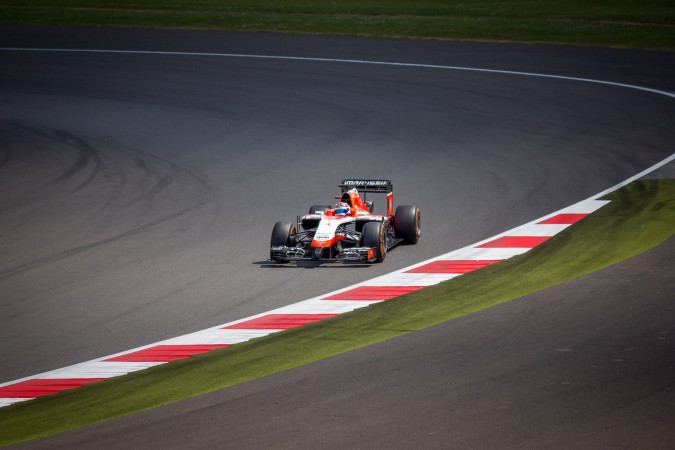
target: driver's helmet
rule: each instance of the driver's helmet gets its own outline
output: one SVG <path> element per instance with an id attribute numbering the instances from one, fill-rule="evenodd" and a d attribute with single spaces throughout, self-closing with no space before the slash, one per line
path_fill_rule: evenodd
<path id="1" fill-rule="evenodd" d="M 334 214 L 337 216 L 345 216 L 349 214 L 350 208 L 348 204 L 344 202 L 338 202 L 335 206 L 335 210 Z"/>

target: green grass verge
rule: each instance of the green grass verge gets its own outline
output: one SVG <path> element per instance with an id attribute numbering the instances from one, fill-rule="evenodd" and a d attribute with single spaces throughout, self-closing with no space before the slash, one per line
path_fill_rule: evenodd
<path id="1" fill-rule="evenodd" d="M 182 0 L 169 2 L 160 0 L 0 0 L 0 22 L 46 24 L 178 28 L 362 35 L 398 37 L 556 43 L 675 50 L 675 4 L 670 0 L 598 0 L 592 1 L 570 0 L 523 0 L 519 1 L 455 0 L 286 0 L 282 2 L 270 0 Z"/>
<path id="2" fill-rule="evenodd" d="M 0 446 L 23 441 L 107 420 L 202 394 L 288 369 L 460 317 L 584 275 L 641 253 L 663 242 L 675 234 L 675 180 L 641 180 L 610 195 L 610 204 L 528 253 L 405 296 L 316 323 L 132 374 L 0 409 Z"/>

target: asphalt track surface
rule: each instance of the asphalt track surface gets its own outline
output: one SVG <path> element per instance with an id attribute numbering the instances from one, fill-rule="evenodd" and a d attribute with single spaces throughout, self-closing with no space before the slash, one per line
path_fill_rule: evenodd
<path id="1" fill-rule="evenodd" d="M 615 86 L 514 75 L 353 63 L 179 55 L 24 52 L 1 51 L 0 56 L 0 202 L 0 381 L 8 381 L 234 320 L 337 289 L 475 242 L 595 194 L 672 154 L 675 102 L 667 97 Z M 0 46 L 233 53 L 400 62 L 508 70 L 590 78 L 675 91 L 675 58 L 672 54 L 558 47 L 195 32 L 0 27 Z M 366 267 L 332 266 L 275 267 L 265 264 L 271 227 L 276 220 L 289 220 L 312 204 L 330 201 L 342 177 L 391 178 L 397 203 L 416 203 L 423 211 L 423 238 L 417 246 L 395 249 L 384 264 Z M 210 446 L 236 438 L 233 411 L 274 428 L 283 416 L 300 420 L 263 434 L 279 447 L 339 443 L 334 434 L 356 440 L 359 435 L 373 446 L 410 442 L 350 425 L 368 419 L 342 406 L 340 415 L 329 412 L 339 401 L 370 399 L 329 389 L 339 379 L 301 375 L 312 366 L 192 401 L 216 402 L 213 412 L 226 423 L 217 433 L 197 426 L 195 411 L 163 408 L 115 426 L 127 427 L 126 443 L 151 437 L 134 420 L 153 422 L 153 414 L 173 414 L 172 430 L 187 439 L 181 442 L 165 428 L 166 442 Z M 300 406 L 292 393 L 276 402 L 263 387 L 255 402 L 246 391 L 287 378 L 303 388 L 334 426 L 333 434 L 311 434 L 293 411 Z M 383 366 L 379 373 L 405 371 L 411 384 L 419 381 L 420 353 L 398 348 L 399 369 Z M 525 352 L 497 351 L 484 344 L 485 355 L 503 355 L 516 377 L 531 361 Z M 500 315 L 490 312 L 470 318 L 471 336 L 503 326 Z M 378 392 L 392 391 L 381 411 L 408 411 L 413 399 L 384 384 Z M 436 328 L 423 332 L 448 359 L 436 360 L 448 379 L 453 379 L 452 350 L 433 338 Z M 520 427 L 532 427 L 546 403 L 530 408 Z M 319 364 L 352 366 L 357 351 Z M 85 442 L 96 443 L 98 426 L 72 434 Z M 604 321 L 604 303 L 586 317 L 590 327 Z M 476 428 L 471 416 L 458 415 L 453 427 Z M 490 373 L 495 368 L 478 364 L 473 375 Z M 440 435 L 429 432 L 426 443 L 440 445 Z M 458 413 L 448 401 L 440 414 Z M 573 423 L 577 416 L 562 416 L 560 422 Z M 527 348 L 527 342 L 515 342 L 512 348 Z M 320 440 L 302 441 L 307 432 Z M 257 426 L 250 420 L 246 426 L 254 434 Z M 474 402 L 484 397 L 476 389 Z"/>

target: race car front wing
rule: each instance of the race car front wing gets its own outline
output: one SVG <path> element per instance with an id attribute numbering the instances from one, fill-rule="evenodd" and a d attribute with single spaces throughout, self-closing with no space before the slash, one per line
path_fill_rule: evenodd
<path id="1" fill-rule="evenodd" d="M 344 262 L 375 262 L 375 248 L 369 247 L 351 247 L 345 248 L 333 258 L 320 258 L 320 260 L 332 260 Z M 275 260 L 286 260 L 290 261 L 313 260 L 311 250 L 308 251 L 301 247 L 281 246 L 272 246 L 270 249 L 270 259 Z"/>

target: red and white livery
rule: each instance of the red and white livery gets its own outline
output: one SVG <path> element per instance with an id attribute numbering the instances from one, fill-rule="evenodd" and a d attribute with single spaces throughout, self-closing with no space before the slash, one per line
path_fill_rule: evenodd
<path id="1" fill-rule="evenodd" d="M 297 218 L 296 223 L 288 222 L 277 222 L 273 229 L 271 240 L 270 259 L 280 263 L 303 260 L 358 262 L 370 263 L 383 261 L 390 249 L 401 243 L 416 244 L 420 236 L 420 209 L 413 205 L 399 205 L 394 212 L 393 203 L 393 187 L 390 180 L 362 180 L 346 179 L 339 184 L 341 195 L 335 198 L 340 201 L 332 207 L 327 205 L 315 205 L 310 208 L 308 214 Z M 366 193 L 386 194 L 386 214 L 375 214 L 373 201 L 366 201 Z"/>

